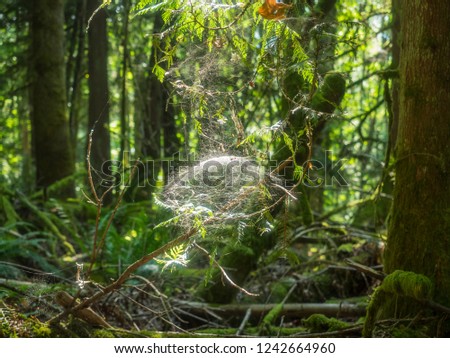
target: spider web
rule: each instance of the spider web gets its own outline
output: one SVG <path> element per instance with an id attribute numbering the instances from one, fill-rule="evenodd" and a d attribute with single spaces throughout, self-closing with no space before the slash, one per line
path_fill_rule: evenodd
<path id="1" fill-rule="evenodd" d="M 162 195 L 158 198 L 162 205 L 179 215 L 181 226 L 190 225 L 199 218 L 216 217 L 241 222 L 256 212 L 271 205 L 281 194 L 274 184 L 280 181 L 267 169 L 265 164 L 250 154 L 255 152 L 248 149 L 248 145 L 239 145 L 245 137 L 244 128 L 239 115 L 242 111 L 243 91 L 248 88 L 254 74 L 226 40 L 218 37 L 210 49 L 206 43 L 191 45 L 186 50 L 186 59 L 177 64 L 166 74 L 166 78 L 173 86 L 174 103 L 178 103 L 187 117 L 187 124 L 194 128 L 195 138 L 185 138 L 185 143 L 189 143 L 191 148 L 195 149 L 195 155 L 191 155 L 188 160 L 180 162 L 178 167 L 174 169 Z"/>

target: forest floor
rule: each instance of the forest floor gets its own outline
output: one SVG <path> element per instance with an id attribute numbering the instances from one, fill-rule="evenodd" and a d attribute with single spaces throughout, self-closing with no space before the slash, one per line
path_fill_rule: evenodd
<path id="1" fill-rule="evenodd" d="M 55 322 L 50 321 L 73 303 L 73 297 L 78 295 L 78 300 L 89 297 L 102 288 L 101 284 L 89 282 L 81 289 L 66 278 L 53 275 L 45 277 L 35 272 L 16 279 L 0 278 L 0 337 L 198 337 L 205 336 L 236 337 L 259 336 L 284 337 L 360 337 L 367 305 L 372 291 L 379 283 L 376 269 L 380 260 L 378 246 L 366 244 L 356 249 L 341 250 L 338 261 L 330 262 L 325 256 L 326 245 L 317 251 L 317 244 L 313 251 L 320 253 L 300 264 L 294 265 L 285 258 L 279 258 L 253 272 L 244 285 L 247 290 L 258 295 L 251 296 L 239 291 L 232 303 L 216 304 L 202 301 L 197 295 L 198 289 L 203 285 L 207 269 L 194 260 L 192 267 L 160 272 L 150 265 L 146 267 L 146 272 L 137 272 L 121 289 L 111 293 L 90 308 L 74 312 Z M 311 251 L 311 244 L 297 243 L 291 248 L 301 256 Z M 366 263 L 372 267 L 373 272 L 367 271 Z M 361 264 L 354 262 L 355 258 L 365 262 Z"/>
<path id="2" fill-rule="evenodd" d="M 86 281 L 80 262 L 89 262 L 90 255 L 71 253 L 74 247 L 62 238 L 71 237 L 81 252 L 89 252 L 86 242 L 91 236 L 96 214 L 76 204 L 46 203 L 40 209 L 20 196 L 15 211 L 9 210 L 10 226 L 4 226 L 0 242 L 0 337 L 256 337 L 361 337 L 367 309 L 371 296 L 384 279 L 382 260 L 384 242 L 382 236 L 373 228 L 345 225 L 330 221 L 318 222 L 305 226 L 290 221 L 289 234 L 261 256 L 255 267 L 237 287 L 229 282 L 227 275 L 233 276 L 239 268 L 222 267 L 226 273 L 216 278 L 218 290 L 234 291 L 230 300 L 214 301 L 201 294 L 213 279 L 211 253 L 216 252 L 216 241 L 205 238 L 200 242 L 210 252 L 206 255 L 199 250 L 191 250 L 185 260 L 174 260 L 174 265 L 167 265 L 167 261 L 150 261 L 138 268 L 121 284 L 79 310 L 72 310 L 73 306 L 102 292 L 126 270 L 125 261 L 129 263 L 140 259 L 142 253 L 159 249 L 163 243 L 155 239 L 155 229 L 149 229 L 147 209 L 142 203 L 122 205 L 117 212 L 114 225 L 110 227 L 104 253 L 95 262 Z M 376 322 L 374 333 L 377 337 L 406 336 L 428 336 L 422 328 L 427 317 L 412 317 L 411 319 Z M 163 239 L 167 242 L 173 239 L 173 232 L 163 227 Z M 137 238 L 136 232 L 144 233 L 148 230 L 147 241 Z M 240 261 L 242 268 L 249 263 Z"/>

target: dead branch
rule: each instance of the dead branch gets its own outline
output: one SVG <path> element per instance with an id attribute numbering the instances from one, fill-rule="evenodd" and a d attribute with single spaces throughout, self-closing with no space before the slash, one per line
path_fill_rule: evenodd
<path id="1" fill-rule="evenodd" d="M 251 308 L 248 308 L 242 321 L 236 333 L 236 336 L 240 336 L 244 330 L 247 323 L 251 316 Z"/>
<path id="2" fill-rule="evenodd" d="M 349 259 L 344 259 L 345 263 L 349 266 L 357 270 L 358 271 L 368 275 L 372 277 L 382 281 L 386 276 L 384 273 L 377 271 L 372 268 L 358 263 Z"/>
<path id="3" fill-rule="evenodd" d="M 112 328 L 103 318 L 90 308 L 85 308 L 72 313 L 77 317 L 90 324 L 95 326 L 99 326 L 107 328 Z M 67 309 L 71 306 L 75 299 L 65 291 L 60 291 L 56 293 L 55 300 L 58 304 Z"/>
<path id="4" fill-rule="evenodd" d="M 229 276 L 224 269 L 217 260 L 208 253 L 208 251 L 196 243 L 194 243 L 195 248 L 196 247 L 204 253 L 209 259 L 213 261 L 217 268 L 218 267 L 221 272 L 223 276 L 229 283 L 229 284 L 247 295 L 252 296 L 259 296 L 259 294 L 252 293 L 246 290 L 235 283 Z"/>

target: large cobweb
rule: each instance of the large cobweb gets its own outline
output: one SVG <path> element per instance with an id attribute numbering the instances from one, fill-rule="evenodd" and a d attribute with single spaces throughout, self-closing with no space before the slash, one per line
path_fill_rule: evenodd
<path id="1" fill-rule="evenodd" d="M 238 98 L 254 75 L 246 66 L 241 57 L 222 39 L 217 39 L 215 45 L 209 50 L 205 44 L 193 45 L 186 50 L 186 60 L 173 67 L 165 78 L 172 83 L 177 102 L 188 117 L 186 121 L 191 124 L 190 134 L 195 127 L 196 139 L 195 148 L 197 160 L 187 161 L 174 170 L 159 200 L 167 207 L 185 218 L 180 221 L 182 225 L 189 225 L 191 221 L 199 217 L 214 217 L 218 219 L 243 221 L 263 213 L 265 208 L 269 208 L 280 196 L 280 181 L 266 165 L 252 156 L 245 146 L 235 145 L 244 139 L 244 128 L 238 114 L 241 109 Z M 185 131 L 185 143 L 190 143 L 188 136 Z"/>
<path id="2" fill-rule="evenodd" d="M 171 208 L 174 212 L 208 216 L 230 220 L 243 220 L 252 217 L 255 212 L 259 212 L 263 209 L 270 206 L 279 196 L 279 179 L 265 168 L 250 157 L 231 155 L 219 155 L 198 161 L 195 165 L 188 166 L 179 169 L 165 188 L 163 198 L 165 205 Z"/>

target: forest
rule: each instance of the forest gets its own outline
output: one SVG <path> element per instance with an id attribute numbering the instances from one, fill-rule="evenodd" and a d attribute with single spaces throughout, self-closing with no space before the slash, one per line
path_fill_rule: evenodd
<path id="1" fill-rule="evenodd" d="M 450 337 L 450 1 L 435 0 L 1 0 L 0 13 L 0 337 L 411 337 Z"/>

